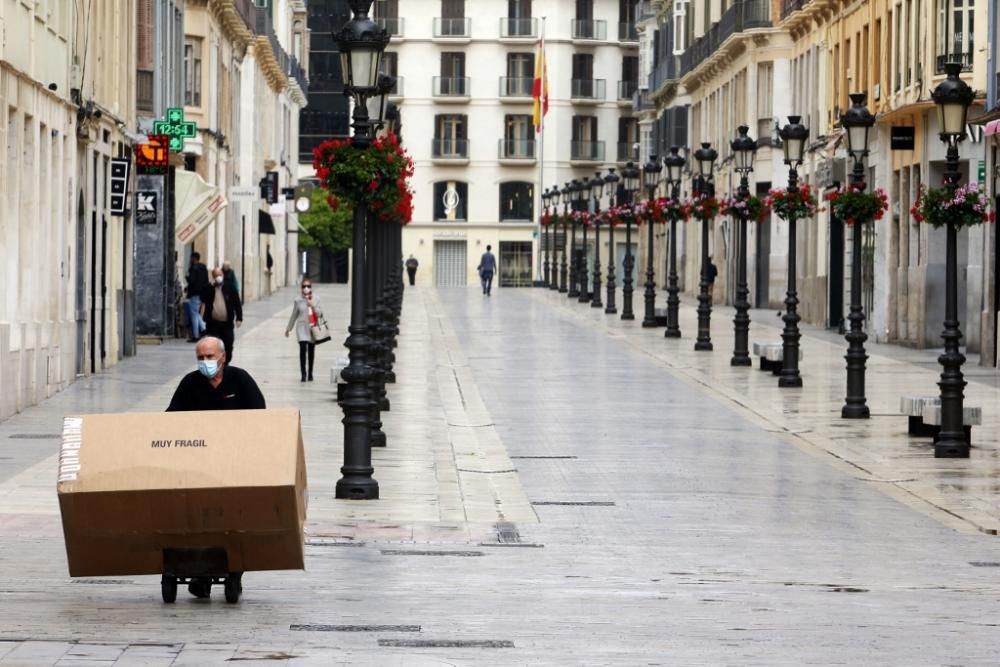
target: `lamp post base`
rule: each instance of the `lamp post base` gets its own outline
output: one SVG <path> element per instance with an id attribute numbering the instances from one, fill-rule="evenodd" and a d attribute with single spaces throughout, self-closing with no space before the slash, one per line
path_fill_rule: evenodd
<path id="1" fill-rule="evenodd" d="M 951 442 L 939 442 L 935 444 L 934 455 L 935 458 L 970 458 L 970 446 L 967 442 L 961 441 L 953 441 Z"/>
<path id="2" fill-rule="evenodd" d="M 681 338 L 682 335 L 679 329 L 670 330 L 672 329 L 666 329 L 664 336 L 666 338 Z"/>
<path id="3" fill-rule="evenodd" d="M 335 490 L 335 498 L 339 499 L 362 500 L 379 499 L 379 490 L 378 483 L 370 477 L 365 476 L 353 477 L 348 477 L 345 472 L 345 476 L 337 482 Z M 374 470 L 369 469 L 369 474 Z"/>
<path id="4" fill-rule="evenodd" d="M 694 350 L 699 351 L 712 351 L 714 348 L 712 342 L 696 341 L 694 348 Z"/>
<path id="5" fill-rule="evenodd" d="M 752 359 L 748 356 L 745 357 L 741 356 L 735 356 L 731 358 L 731 366 L 736 367 L 748 367 L 752 366 Z"/>
<path id="6" fill-rule="evenodd" d="M 781 376 L 783 377 L 779 377 L 778 386 L 784 388 L 795 388 L 802 387 L 803 383 L 802 378 L 798 376 L 787 377 Z"/>
<path id="7" fill-rule="evenodd" d="M 846 419 L 866 419 L 870 418 L 870 408 L 865 404 L 848 404 L 843 406 L 841 416 Z"/>

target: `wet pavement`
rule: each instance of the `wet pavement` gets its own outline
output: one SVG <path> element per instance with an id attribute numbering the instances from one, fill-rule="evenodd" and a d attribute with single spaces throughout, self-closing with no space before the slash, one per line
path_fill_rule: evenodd
<path id="1" fill-rule="evenodd" d="M 296 344 L 282 337 L 292 298 L 288 291 L 250 306 L 236 345 L 236 363 L 256 376 L 271 406 L 297 406 L 302 412 L 310 485 L 306 572 L 247 573 L 243 602 L 229 607 L 218 593 L 208 602 L 182 596 L 174 606 L 161 603 L 157 577 L 69 579 L 54 488 L 60 419 L 69 412 L 163 410 L 180 376 L 193 366 L 193 346 L 178 342 L 149 348 L 107 373 L 89 378 L 0 426 L 0 665 L 201 665 L 233 662 L 299 665 L 579 664 L 584 665 L 995 665 L 1000 624 L 1000 542 L 987 532 L 998 522 L 997 389 L 987 373 L 969 385 L 970 403 L 984 407 L 984 426 L 974 431 L 972 460 L 934 461 L 928 439 L 908 438 L 897 406 L 900 392 L 934 393 L 933 353 L 870 346 L 869 397 L 874 419 L 844 424 L 838 417 L 843 385 L 842 348 L 828 333 L 804 330 L 803 389 L 779 391 L 774 377 L 754 369 L 731 369 L 731 310 L 715 310 L 712 353 L 693 352 L 694 305 L 683 304 L 681 340 L 664 340 L 661 329 L 646 330 L 544 290 L 498 290 L 488 299 L 475 290 L 407 289 L 391 412 L 383 414 L 390 447 L 373 453 L 382 499 L 366 502 L 333 500 L 341 453 L 341 424 L 327 370 L 343 351 L 334 344 L 318 348 L 317 383 L 299 383 Z M 318 286 L 332 329 L 345 329 L 348 293 L 344 287 Z M 750 341 L 776 339 L 776 317 L 755 312 Z"/>

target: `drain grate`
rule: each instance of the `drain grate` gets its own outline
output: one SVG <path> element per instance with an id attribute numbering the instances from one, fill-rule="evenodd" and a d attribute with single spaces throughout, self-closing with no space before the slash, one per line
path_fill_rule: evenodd
<path id="1" fill-rule="evenodd" d="M 415 640 L 379 639 L 377 644 L 381 647 L 417 648 L 515 648 L 514 643 L 508 640 Z"/>
<path id="2" fill-rule="evenodd" d="M 362 547 L 367 544 L 364 542 L 324 542 L 320 541 L 318 542 L 308 541 L 304 544 L 309 547 Z"/>
<path id="3" fill-rule="evenodd" d="M 7 437 L 10 439 L 27 439 L 31 440 L 54 439 L 60 439 L 63 435 L 59 433 L 54 434 L 42 433 L 20 433 L 16 434 L 11 434 Z"/>
<path id="4" fill-rule="evenodd" d="M 321 632 L 354 632 L 358 633 L 377 632 L 421 632 L 421 625 L 339 625 L 317 624 L 293 624 L 288 627 L 292 631 Z"/>
<path id="5" fill-rule="evenodd" d="M 1000 562 L 992 561 L 973 561 L 969 563 L 974 567 L 1000 567 Z"/>
<path id="6" fill-rule="evenodd" d="M 395 550 L 385 549 L 380 551 L 382 555 L 401 556 L 447 556 L 470 557 L 474 557 L 485 556 L 484 552 L 478 551 L 461 551 L 457 550 L 447 551 L 415 550 Z"/>
<path id="7" fill-rule="evenodd" d="M 569 455 L 524 455 L 520 456 L 510 456 L 509 459 L 539 460 L 574 460 L 579 458 L 577 456 Z"/>
<path id="8" fill-rule="evenodd" d="M 609 501 L 534 501 L 532 504 L 536 506 L 615 506 L 615 502 Z"/>
<path id="9" fill-rule="evenodd" d="M 121 579 L 74 579 L 71 583 L 80 584 L 103 585 L 129 585 L 134 584 L 134 581 Z"/>
<path id="10" fill-rule="evenodd" d="M 495 526 L 498 542 L 512 544 L 521 542 L 520 534 L 516 526 L 513 522 L 497 522 Z"/>

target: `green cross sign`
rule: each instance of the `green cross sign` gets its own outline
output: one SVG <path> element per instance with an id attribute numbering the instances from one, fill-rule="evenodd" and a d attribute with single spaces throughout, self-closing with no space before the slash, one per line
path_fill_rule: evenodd
<path id="1" fill-rule="evenodd" d="M 196 126 L 194 122 L 184 120 L 184 110 L 180 108 L 168 108 L 166 114 L 166 120 L 155 121 L 153 127 L 153 134 L 169 136 L 169 148 L 171 152 L 183 152 L 185 138 L 194 138 L 196 134 Z"/>

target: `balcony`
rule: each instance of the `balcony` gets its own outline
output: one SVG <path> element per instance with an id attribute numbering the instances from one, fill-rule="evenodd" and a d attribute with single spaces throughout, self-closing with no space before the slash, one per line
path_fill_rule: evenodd
<path id="1" fill-rule="evenodd" d="M 456 101 L 467 101 L 469 97 L 470 85 L 470 77 L 448 77 L 434 76 L 433 80 L 432 93 L 435 98 L 450 98 Z"/>
<path id="2" fill-rule="evenodd" d="M 961 71 L 964 73 L 973 71 L 973 52 L 967 52 L 965 53 L 953 53 L 949 55 L 937 55 L 936 60 L 935 75 L 941 75 L 945 73 L 945 65 L 950 62 L 957 62 L 961 64 Z"/>
<path id="3" fill-rule="evenodd" d="M 792 13 L 801 9 L 811 2 L 813 0 L 782 0 L 781 15 L 781 21 L 788 17 Z"/>
<path id="4" fill-rule="evenodd" d="M 468 161 L 469 157 L 469 141 L 466 139 L 434 138 L 432 141 L 432 157 L 435 160 L 450 161 Z"/>
<path id="5" fill-rule="evenodd" d="M 634 10 L 634 20 L 637 24 L 649 19 L 655 18 L 656 12 L 652 7 L 652 3 L 648 0 L 642 0 L 636 4 Z"/>
<path id="6" fill-rule="evenodd" d="M 636 142 L 618 142 L 617 147 L 617 162 L 626 162 L 630 161 L 634 162 L 638 162 L 639 158 L 639 144 L 637 140 Z"/>
<path id="7" fill-rule="evenodd" d="M 500 39 L 533 39 L 538 37 L 538 23 L 536 18 L 500 18 Z"/>
<path id="8" fill-rule="evenodd" d="M 592 41 L 605 41 L 607 37 L 607 22 L 603 20 L 593 20 L 575 19 L 571 21 L 571 36 L 573 40 Z"/>
<path id="9" fill-rule="evenodd" d="M 403 37 L 404 33 L 404 19 L 399 17 L 377 17 L 373 20 L 381 27 L 384 28 L 389 35 L 393 37 Z"/>
<path id="10" fill-rule="evenodd" d="M 605 142 L 601 141 L 573 141 L 571 144 L 571 161 L 576 162 L 603 162 L 605 153 Z"/>
<path id="11" fill-rule="evenodd" d="M 634 80 L 620 80 L 618 83 L 618 89 L 617 100 L 620 102 L 624 102 L 630 104 L 633 96 L 638 89 L 638 82 Z"/>
<path id="12" fill-rule="evenodd" d="M 136 86 L 136 106 L 138 111 L 147 112 L 151 114 L 155 113 L 154 104 L 154 72 L 151 70 L 137 69 Z"/>
<path id="13" fill-rule="evenodd" d="M 678 73 L 680 69 L 679 64 L 680 59 L 676 56 L 668 54 L 668 55 L 661 56 L 662 60 L 656 64 L 648 79 L 648 86 L 651 91 L 659 91 L 666 83 L 675 82 L 678 78 Z"/>
<path id="14" fill-rule="evenodd" d="M 498 149 L 498 156 L 501 161 L 510 161 L 516 163 L 534 163 L 536 156 L 536 142 L 532 139 L 500 139 Z"/>
<path id="15" fill-rule="evenodd" d="M 725 41 L 734 34 L 754 29 L 772 27 L 769 0 L 744 0 L 733 5 L 725 12 L 717 23 L 713 24 L 707 32 L 696 40 L 692 44 L 680 57 L 680 69 L 678 76 L 683 77 L 714 55 Z"/>
<path id="16" fill-rule="evenodd" d="M 530 77 L 499 77 L 499 96 L 502 98 L 531 98 L 533 95 L 533 89 L 534 79 Z"/>
<path id="17" fill-rule="evenodd" d="M 462 39 L 467 40 L 471 38 L 471 18 L 446 18 L 434 17 L 433 33 L 434 39 Z"/>
<path id="18" fill-rule="evenodd" d="M 656 106 L 652 99 L 652 96 L 649 90 L 637 90 L 632 98 L 632 111 L 636 113 L 655 110 Z"/>
<path id="19" fill-rule="evenodd" d="M 638 34 L 635 23 L 631 22 L 620 22 L 619 24 L 618 37 L 619 41 L 624 42 L 638 43 Z"/>
<path id="20" fill-rule="evenodd" d="M 606 81 L 602 79 L 595 80 L 591 79 L 573 79 L 571 82 L 571 97 L 573 101 L 580 102 L 584 102 L 597 103 L 606 99 Z"/>

